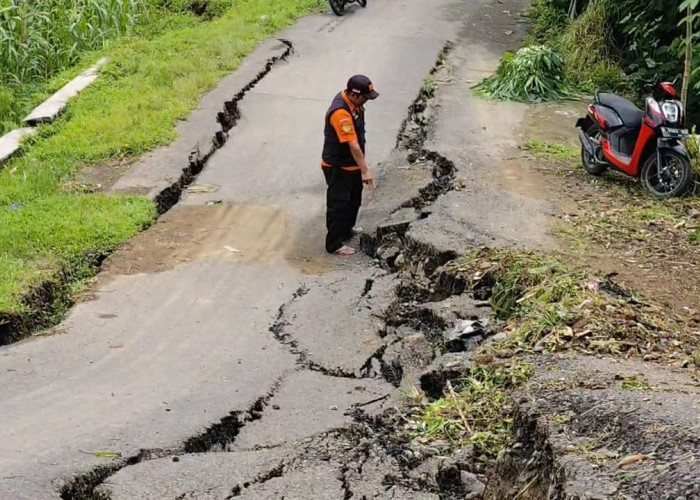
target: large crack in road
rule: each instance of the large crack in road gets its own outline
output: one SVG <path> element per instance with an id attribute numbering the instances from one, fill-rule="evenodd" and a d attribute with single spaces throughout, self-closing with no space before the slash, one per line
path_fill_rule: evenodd
<path id="1" fill-rule="evenodd" d="M 298 300 L 308 294 L 309 290 L 306 286 L 301 286 L 293 295 L 291 300 L 280 306 L 277 318 L 269 330 L 277 341 L 288 347 L 291 353 L 296 356 L 298 365 L 304 369 L 321 373 L 327 376 L 352 379 L 371 378 L 388 373 L 386 367 L 382 365 L 382 356 L 387 346 L 380 345 L 362 364 L 359 368 L 351 372 L 340 368 L 330 368 L 314 360 L 308 350 L 300 347 L 298 342 L 291 333 L 287 331 L 286 327 L 291 326 L 294 320 L 294 315 L 287 312 L 288 308 Z M 365 287 L 359 295 L 355 307 L 362 307 L 360 303 L 366 298 L 372 287 L 367 284 L 374 281 L 368 278 L 365 282 Z M 386 380 L 397 385 L 395 378 L 390 377 Z"/>
<path id="2" fill-rule="evenodd" d="M 210 158 L 225 145 L 229 138 L 232 130 L 237 124 L 241 117 L 239 105 L 247 93 L 251 90 L 271 72 L 274 66 L 288 59 L 294 52 L 293 44 L 287 39 L 278 39 L 286 48 L 281 54 L 270 57 L 256 75 L 249 81 L 230 99 L 223 102 L 222 109 L 216 115 L 215 119 L 220 126 L 220 130 L 216 130 L 207 143 L 197 144 L 193 147 L 187 156 L 187 166 L 183 169 L 180 177 L 171 185 L 164 189 L 159 190 L 154 200 L 161 215 L 177 204 L 180 199 L 184 189 L 194 181 L 196 177 L 206 166 Z"/>
<path id="3" fill-rule="evenodd" d="M 283 491 L 290 497 L 331 498 L 463 498 L 465 493 L 454 464 L 441 465 L 437 452 L 411 442 L 400 410 L 402 389 L 420 385 L 429 395 L 437 395 L 453 367 L 443 355 L 446 340 L 452 353 L 472 349 L 494 332 L 486 331 L 472 338 L 449 338 L 457 317 L 477 308 L 479 317 L 490 314 L 475 298 L 459 296 L 464 289 L 433 271 L 456 256 L 410 234 L 414 225 L 434 219 L 433 205 L 458 188 L 459 161 L 430 144 L 443 83 L 449 81 L 451 50 L 462 41 L 444 44 L 456 15 L 436 14 L 436 6 L 420 5 L 408 13 L 396 1 L 376 5 L 376 19 L 363 17 L 364 27 L 351 17 L 330 27 L 313 18 L 301 33 L 286 35 L 284 55 L 267 60 L 260 71 L 216 111 L 219 125 L 211 149 L 189 151 L 188 168 L 157 199 L 162 211 L 173 208 L 160 225 L 180 220 L 194 207 L 213 206 L 210 224 L 195 230 L 225 232 L 215 243 L 232 249 L 210 260 L 190 258 L 157 273 L 115 277 L 100 293 L 105 296 L 127 295 L 130 311 L 158 286 L 167 291 L 157 317 L 145 311 L 115 327 L 122 331 L 135 323 L 142 332 L 169 330 L 155 345 L 142 346 L 133 338 L 134 348 L 159 353 L 184 366 L 165 372 L 159 355 L 129 361 L 126 366 L 155 365 L 141 377 L 154 380 L 148 387 L 129 386 L 148 406 L 157 397 L 176 421 L 162 419 L 162 407 L 138 419 L 154 421 L 155 426 L 110 442 L 110 427 L 93 424 L 87 449 L 133 449 L 137 442 L 144 448 L 108 465 L 94 465 L 97 460 L 65 466 L 90 472 L 77 474 L 60 488 L 61 499 L 128 498 L 273 498 Z M 403 64 L 407 72 L 399 83 L 392 80 L 393 71 L 372 62 L 374 57 L 360 56 L 368 72 L 403 90 L 388 98 L 379 121 L 393 136 L 378 138 L 376 149 L 387 159 L 379 181 L 387 186 L 381 198 L 367 204 L 365 215 L 372 230 L 360 242 L 368 257 L 323 268 L 315 274 L 301 275 L 292 263 L 309 253 L 320 262 L 325 258 L 308 251 L 308 242 L 322 240 L 322 214 L 311 212 L 322 186 L 306 174 L 291 177 L 279 165 L 310 163 L 317 153 L 307 151 L 317 132 L 299 127 L 292 136 L 271 137 L 288 127 L 284 124 L 301 114 L 322 116 L 327 100 L 308 95 L 308 74 L 322 75 L 331 90 L 342 76 L 323 76 L 321 69 L 328 67 L 328 53 L 347 58 L 343 32 L 386 30 L 389 17 L 393 23 L 382 43 L 388 48 L 382 64 Z M 262 262 L 251 263 L 228 240 L 236 236 L 217 226 L 216 205 L 263 205 L 293 214 L 284 230 L 294 234 L 291 245 Z M 80 308 L 72 324 L 90 321 L 109 302 L 104 298 Z M 467 16 L 483 15 L 484 5 L 464 5 L 440 0 L 440 8 L 457 10 Z M 318 36 L 325 32 L 338 37 L 319 50 Z M 187 378 L 187 392 L 169 384 L 171 377 Z M 216 190 L 183 191 L 196 178 L 197 182 Z M 112 426 L 137 417 L 108 415 Z M 175 355 L 167 353 L 180 343 L 184 344 Z"/>
<path id="4" fill-rule="evenodd" d="M 232 412 L 202 433 L 187 439 L 179 448 L 168 450 L 140 450 L 138 454 L 111 465 L 98 467 L 67 482 L 60 488 L 60 497 L 65 500 L 100 499 L 106 497 L 104 493 L 98 491 L 99 486 L 109 477 L 125 467 L 135 465 L 144 461 L 166 457 L 181 453 L 204 453 L 219 449 L 224 449 L 234 441 L 240 430 L 246 423 L 261 418 L 263 410 L 281 384 L 281 379 L 271 387 L 269 392 L 261 396 L 246 410 Z M 171 185 L 159 192 L 154 200 L 161 214 L 171 209 L 180 199 L 185 188 L 193 182 L 212 156 L 225 145 L 232 130 L 241 118 L 239 104 L 248 92 L 252 89 L 279 63 L 286 60 L 293 52 L 293 45 L 289 40 L 279 39 L 286 47 L 283 53 L 268 59 L 258 73 L 230 99 L 225 101 L 215 118 L 220 127 L 211 138 L 211 147 L 202 151 L 197 144 L 188 155 L 188 167 L 182 170 L 182 175 Z M 295 298 L 305 292 L 300 288 L 295 294 Z"/>
<path id="5" fill-rule="evenodd" d="M 61 498 L 68 500 L 99 499 L 108 497 L 101 485 L 110 477 L 123 469 L 146 461 L 178 456 L 182 454 L 203 454 L 230 449 L 242 429 L 250 423 L 263 419 L 272 399 L 279 390 L 284 378 L 282 377 L 247 409 L 234 411 L 201 433 L 186 440 L 180 445 L 170 450 L 141 450 L 138 454 L 110 467 L 99 467 L 68 482 L 61 488 Z M 400 203 L 398 208 L 411 206 L 420 212 L 451 188 L 449 182 L 454 176 L 455 164 L 437 153 L 425 151 L 423 145 L 430 131 L 432 121 L 424 116 L 434 114 L 433 101 L 435 91 L 427 91 L 425 86 L 409 109 L 409 111 L 397 141 L 399 152 L 407 157 L 412 164 L 418 164 L 431 172 L 434 180 L 419 191 L 418 197 Z M 313 359 L 313 354 L 303 348 L 287 329 L 294 322 L 296 315 L 287 312 L 292 305 L 304 299 L 310 291 L 307 285 L 302 285 L 295 291 L 290 299 L 279 307 L 277 317 L 269 328 L 270 333 L 295 356 L 298 369 L 319 372 L 325 376 L 354 379 L 382 377 L 396 387 L 401 384 L 404 368 L 397 356 L 390 365 L 382 359 L 390 344 L 383 343 L 355 370 L 351 372 L 338 368 L 329 368 Z M 374 420 L 371 438 L 367 436 L 367 417 L 361 407 L 385 401 L 390 395 L 385 394 L 364 402 L 352 404 L 348 413 L 358 424 L 366 426 L 364 440 L 372 439 L 379 428 L 383 434 L 393 433 L 393 427 Z M 288 467 L 281 463 L 253 479 L 233 487 L 230 498 L 239 497 L 250 488 L 283 476 Z M 370 297 L 376 280 L 368 277 L 357 292 L 356 302 L 358 306 Z M 234 122 L 226 121 L 232 126 L 240 117 L 238 103 L 246 93 L 241 90 L 234 100 L 227 102 L 226 107 Z M 341 464 L 340 468 L 345 499 L 354 496 L 348 477 L 350 467 Z M 411 480 L 406 480 L 404 471 L 394 485 L 417 491 L 426 491 Z M 452 43 L 448 43 L 440 52 L 430 78 L 444 63 Z M 382 230 L 382 238 L 402 236 L 400 232 L 388 232 L 385 226 Z M 420 321 L 411 325 L 416 332 L 422 331 L 426 322 Z M 387 311 L 371 311 L 385 322 L 388 318 Z M 419 256 L 409 251 L 405 255 L 409 264 Z M 394 320 L 379 328 L 384 331 L 389 326 L 399 326 L 401 322 Z M 403 295 L 404 283 L 396 287 L 398 297 Z M 358 430 L 348 429 L 330 432 L 347 432 L 351 435 Z M 360 478 L 364 461 L 355 469 Z M 264 74 L 268 73 L 274 61 L 270 61 Z M 373 235 L 365 241 L 376 240 L 377 236 Z M 337 462 L 344 463 L 340 455 Z M 392 339 L 396 344 L 401 339 Z M 372 446 L 381 446 L 378 442 Z"/>

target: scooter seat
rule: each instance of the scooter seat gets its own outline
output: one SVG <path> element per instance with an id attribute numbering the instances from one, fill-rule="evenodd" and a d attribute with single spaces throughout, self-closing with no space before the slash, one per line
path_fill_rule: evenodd
<path id="1" fill-rule="evenodd" d="M 640 128 L 644 117 L 644 112 L 637 107 L 634 103 L 622 97 L 608 93 L 596 93 L 596 101 L 602 105 L 611 108 L 617 112 L 626 128 L 633 129 Z"/>

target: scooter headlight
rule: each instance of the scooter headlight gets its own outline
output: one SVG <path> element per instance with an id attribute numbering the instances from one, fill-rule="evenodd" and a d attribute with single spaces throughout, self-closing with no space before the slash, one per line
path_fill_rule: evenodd
<path id="1" fill-rule="evenodd" d="M 680 109 L 679 105 L 673 102 L 664 102 L 661 107 L 664 116 L 666 120 L 669 124 L 674 124 L 678 122 L 680 117 Z"/>

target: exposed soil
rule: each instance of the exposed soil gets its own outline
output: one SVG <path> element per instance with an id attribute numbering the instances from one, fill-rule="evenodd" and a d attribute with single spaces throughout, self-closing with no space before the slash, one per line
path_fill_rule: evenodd
<path id="1" fill-rule="evenodd" d="M 655 202 L 644 192 L 636 181 L 616 173 L 607 173 L 599 178 L 588 175 L 583 169 L 575 156 L 571 158 L 545 157 L 523 150 L 520 154 L 520 167 L 529 172 L 525 177 L 538 179 L 543 195 L 557 203 L 563 211 L 556 231 L 563 242 L 562 249 L 572 261 L 617 277 L 618 281 L 638 293 L 692 319 L 697 314 L 700 289 L 700 245 L 692 240 L 693 234 L 700 225 L 700 203 L 693 199 L 668 202 Z M 574 123 L 577 116 L 584 111 L 584 104 L 576 102 L 559 105 L 536 106 L 531 109 L 527 128 L 521 139 L 523 148 L 530 141 L 544 141 L 565 146 L 576 154 L 579 149 Z M 531 184 L 517 181 L 518 189 Z"/>
<path id="2" fill-rule="evenodd" d="M 140 234 L 125 244 L 105 262 L 99 280 L 104 280 L 112 276 L 159 272 L 192 262 L 213 259 L 259 265 L 267 265 L 282 258 L 306 274 L 321 274 L 333 268 L 335 264 L 332 257 L 318 251 L 311 255 L 299 246 L 302 242 L 291 241 L 289 237 L 289 217 L 281 210 L 267 206 L 247 205 L 234 205 L 219 203 L 212 205 L 179 207 L 164 214 L 150 230 Z"/>
<path id="3" fill-rule="evenodd" d="M 68 192 L 88 192 L 92 193 L 103 192 L 109 192 L 120 177 L 129 170 L 136 160 L 135 158 L 120 158 L 87 167 L 82 170 L 70 181 L 64 184 L 63 189 Z M 137 193 L 143 195 L 148 193 Z"/>
<path id="4" fill-rule="evenodd" d="M 519 394 L 520 403 L 516 418 L 518 446 L 514 446 L 498 460 L 493 481 L 489 484 L 484 498 L 522 498 L 534 500 L 544 498 L 604 499 L 611 498 L 638 499 L 662 499 L 695 498 L 700 494 L 697 473 L 700 445 L 696 416 L 700 395 L 698 382 L 688 377 L 686 373 L 672 373 L 661 367 L 585 357 L 569 356 L 558 358 L 541 356 L 537 361 L 540 366 L 538 373 Z"/>

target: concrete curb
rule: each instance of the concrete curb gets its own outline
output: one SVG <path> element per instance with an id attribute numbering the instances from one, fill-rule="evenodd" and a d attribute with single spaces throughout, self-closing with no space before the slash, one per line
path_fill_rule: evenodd
<path id="1" fill-rule="evenodd" d="M 60 114 L 64 111 L 68 104 L 69 100 L 76 96 L 95 81 L 99 74 L 99 70 L 110 60 L 106 57 L 99 60 L 96 64 L 64 86 L 46 101 L 33 110 L 24 120 L 24 123 L 30 126 L 36 126 L 43 123 L 51 123 L 57 119 Z"/>
<path id="2" fill-rule="evenodd" d="M 0 138 L 0 165 L 13 156 L 21 147 L 21 143 L 24 138 L 34 135 L 36 133 L 36 129 L 27 127 L 13 130 Z"/>
<path id="3" fill-rule="evenodd" d="M 34 109 L 23 121 L 28 127 L 13 130 L 0 138 L 0 166 L 18 152 L 21 148 L 21 143 L 23 139 L 35 134 L 37 125 L 45 123 L 51 123 L 57 119 L 67 106 L 70 100 L 81 92 L 95 81 L 99 75 L 99 71 L 110 59 L 106 57 L 101 59 L 94 65 L 77 77 L 72 80 L 47 100 Z"/>

